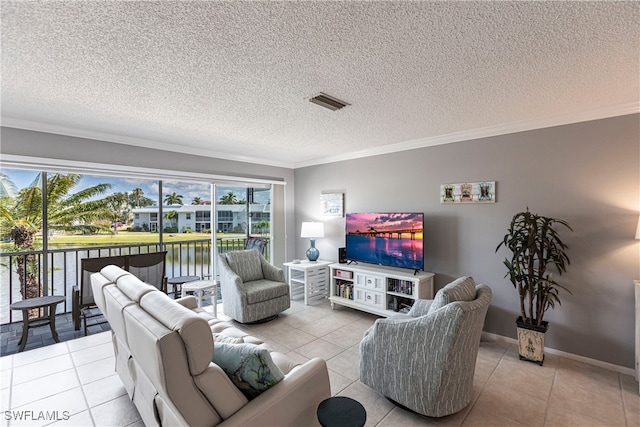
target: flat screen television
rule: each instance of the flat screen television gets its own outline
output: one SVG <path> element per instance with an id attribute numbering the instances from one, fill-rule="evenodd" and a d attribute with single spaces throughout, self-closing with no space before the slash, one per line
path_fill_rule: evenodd
<path id="1" fill-rule="evenodd" d="M 422 270 L 424 265 L 423 248 L 423 235 L 424 213 L 346 213 L 346 257 L 348 261 L 359 261 L 381 265 L 398 267 L 416 270 Z"/>

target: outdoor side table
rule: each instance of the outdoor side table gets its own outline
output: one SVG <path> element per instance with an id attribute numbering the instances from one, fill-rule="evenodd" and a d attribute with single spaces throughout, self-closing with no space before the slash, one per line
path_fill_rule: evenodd
<path id="1" fill-rule="evenodd" d="M 182 284 L 195 281 L 200 280 L 200 276 L 178 276 L 171 278 L 167 279 L 167 285 L 171 285 L 174 295 L 174 299 L 178 298 L 180 295 Z"/>
<path id="2" fill-rule="evenodd" d="M 208 290 L 210 294 L 211 302 L 213 307 L 213 311 L 214 317 L 217 317 L 217 282 L 213 280 L 197 280 L 182 284 L 182 290 L 184 293 L 189 292 L 193 292 L 196 296 L 198 307 L 201 308 L 202 306 L 202 299 L 206 291 Z"/>
<path id="3" fill-rule="evenodd" d="M 52 296 L 47 296 L 31 298 L 16 302 L 10 305 L 10 310 L 22 310 L 23 324 L 22 336 L 19 342 L 20 346 L 18 352 L 23 352 L 27 341 L 29 329 L 47 325 L 50 326 L 52 337 L 56 342 L 60 342 L 55 327 L 55 322 L 56 306 L 65 300 L 65 296 Z M 45 316 L 29 319 L 29 310 L 36 309 L 45 308 L 48 307 L 48 317 L 45 309 Z"/>

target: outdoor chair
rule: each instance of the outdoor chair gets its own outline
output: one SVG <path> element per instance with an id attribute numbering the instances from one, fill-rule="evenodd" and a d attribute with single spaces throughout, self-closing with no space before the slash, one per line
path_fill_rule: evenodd
<path id="1" fill-rule="evenodd" d="M 89 277 L 108 265 L 115 265 L 128 271 L 143 281 L 148 283 L 166 293 L 165 265 L 167 251 L 141 254 L 89 258 L 81 259 L 81 269 L 80 286 L 73 286 L 72 297 L 72 316 L 75 330 L 79 330 L 82 322 L 84 326 L 84 334 L 87 335 L 88 331 L 87 319 L 96 318 L 103 315 L 97 311 Z M 107 321 L 95 323 L 99 325 Z"/>
<path id="2" fill-rule="evenodd" d="M 75 330 L 79 330 L 82 322 L 84 325 L 84 335 L 87 336 L 87 319 L 103 316 L 100 312 L 96 312 L 97 307 L 95 303 L 91 283 L 90 276 L 108 265 L 115 265 L 125 269 L 126 263 L 126 256 L 108 256 L 110 257 L 87 258 L 81 259 L 81 267 L 80 282 L 79 286 L 73 286 L 72 291 L 72 316 Z M 106 323 L 106 320 L 95 323 L 98 324 Z"/>
<path id="3" fill-rule="evenodd" d="M 422 415 L 433 417 L 441 417 L 460 411 L 469 404 L 472 398 L 474 374 L 483 325 L 492 294 L 491 288 L 486 285 L 476 285 L 471 277 L 463 277 L 447 285 L 437 293 L 434 300 L 416 300 L 409 313 L 375 321 L 374 325 L 366 331 L 360 345 L 360 380 L 396 404 Z"/>
<path id="4" fill-rule="evenodd" d="M 261 255 L 265 256 L 265 250 L 268 243 L 267 239 L 255 237 L 248 237 L 245 243 L 245 245 L 244 249 L 247 250 L 251 249 L 255 249 L 259 251 Z"/>
<path id="5" fill-rule="evenodd" d="M 126 270 L 144 282 L 152 285 L 161 291 L 167 293 L 167 279 L 165 273 L 166 256 L 167 252 L 163 251 L 164 252 L 157 252 L 133 255 L 128 256 Z"/>
<path id="6" fill-rule="evenodd" d="M 226 315 L 241 323 L 251 323 L 270 320 L 290 307 L 290 300 L 289 287 L 286 282 L 283 270 L 272 265 L 255 249 L 239 251 L 231 251 L 219 255 L 219 265 L 220 283 L 223 301 L 223 310 Z"/>

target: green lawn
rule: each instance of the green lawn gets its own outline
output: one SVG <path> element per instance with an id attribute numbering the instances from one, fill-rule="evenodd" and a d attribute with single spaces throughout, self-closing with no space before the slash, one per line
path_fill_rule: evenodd
<path id="1" fill-rule="evenodd" d="M 144 232 L 134 232 L 120 231 L 116 234 L 108 235 L 107 234 L 89 235 L 53 235 L 49 240 L 49 246 L 67 246 L 71 245 L 75 246 L 88 245 L 123 245 L 141 243 L 154 243 L 159 241 L 159 237 L 158 233 Z M 163 242 L 210 239 L 212 234 L 199 233 L 165 233 L 163 236 Z"/>
<path id="2" fill-rule="evenodd" d="M 49 247 L 67 247 L 100 246 L 142 244 L 155 243 L 159 241 L 159 237 L 158 233 L 144 232 L 131 232 L 122 230 L 115 234 L 77 235 L 69 235 L 55 234 L 49 238 Z M 209 239 L 211 238 L 211 234 L 207 233 L 163 233 L 163 242 L 187 241 Z M 218 240 L 223 239 L 241 239 L 246 236 L 241 233 L 234 233 L 230 234 L 217 234 Z M 13 244 L 4 242 L 0 244 L 0 251 L 13 251 Z M 40 236 L 36 236 L 36 240 L 40 240 Z"/>

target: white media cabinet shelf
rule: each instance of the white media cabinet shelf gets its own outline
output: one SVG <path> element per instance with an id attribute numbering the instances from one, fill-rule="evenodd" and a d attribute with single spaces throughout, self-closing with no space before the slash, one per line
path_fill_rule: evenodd
<path id="1" fill-rule="evenodd" d="M 434 295 L 434 273 L 420 271 L 415 274 L 412 270 L 374 265 L 350 264 L 333 263 L 329 265 L 330 273 L 330 298 L 332 309 L 338 304 L 385 317 L 391 316 L 399 312 L 406 312 L 416 299 L 432 299 Z"/>

